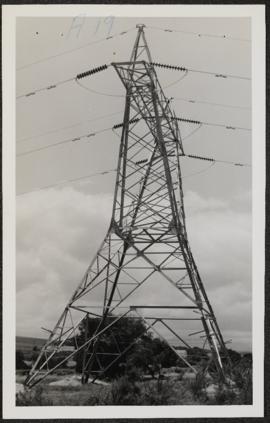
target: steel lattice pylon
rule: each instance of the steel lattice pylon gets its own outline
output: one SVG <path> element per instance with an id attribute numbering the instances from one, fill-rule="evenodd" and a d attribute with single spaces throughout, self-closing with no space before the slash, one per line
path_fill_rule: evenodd
<path id="1" fill-rule="evenodd" d="M 102 365 L 102 351 L 99 347 L 99 341 L 119 320 L 135 314 L 144 320 L 146 329 L 159 333 L 157 326 L 166 328 L 186 348 L 191 347 L 187 336 L 197 336 L 211 354 L 214 363 L 218 372 L 224 376 L 221 354 L 227 354 L 224 342 L 213 311 L 203 285 L 189 245 L 186 230 L 182 185 L 180 159 L 184 153 L 177 121 L 168 101 L 163 92 L 154 69 L 145 37 L 143 25 L 138 25 L 138 32 L 130 61 L 112 64 L 126 89 L 125 109 L 123 123 L 114 127 L 122 127 L 111 223 L 104 240 L 78 287 L 75 291 L 41 351 L 24 384 L 31 387 L 56 369 L 61 363 L 50 365 L 57 353 L 67 346 L 70 339 L 74 340 L 74 347 L 61 362 L 67 361 L 83 350 L 83 362 L 82 381 L 86 383 L 90 374 L 94 375 L 94 380 L 106 372 L 136 341 L 122 349 L 120 343 L 115 340 L 116 348 L 106 362 L 106 366 Z M 175 288 L 177 301 L 176 305 L 135 305 L 130 302 L 136 293 L 147 281 L 159 279 L 170 284 Z M 80 345 L 75 341 L 79 328 L 86 315 L 100 317 L 99 324 L 93 336 Z M 145 316 L 142 310 L 158 311 L 163 310 L 163 316 Z M 184 323 L 184 329 L 172 326 L 175 321 Z M 174 317 L 170 319 L 164 312 L 174 309 Z M 193 367 L 186 359 L 180 356 L 187 366 Z M 112 314 L 117 318 L 111 319 Z M 177 353 L 174 347 L 170 346 Z"/>

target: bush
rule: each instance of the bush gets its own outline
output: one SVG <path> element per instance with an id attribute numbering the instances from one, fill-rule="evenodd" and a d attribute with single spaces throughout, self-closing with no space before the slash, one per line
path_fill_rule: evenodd
<path id="1" fill-rule="evenodd" d="M 247 360 L 244 358 L 232 369 L 232 378 L 236 385 L 236 386 L 239 391 L 239 403 L 244 404 L 252 404 L 252 394 L 253 390 L 252 375 L 252 364 L 251 360 Z"/>
<path id="2" fill-rule="evenodd" d="M 238 405 L 247 404 L 252 404 L 252 355 L 245 356 L 239 360 L 237 355 L 235 355 L 234 366 L 231 368 L 225 368 L 225 373 L 230 375 L 225 384 L 220 378 L 216 378 L 216 383 L 219 387 L 214 399 L 209 401 L 208 404 Z"/>
<path id="3" fill-rule="evenodd" d="M 205 391 L 206 385 L 206 378 L 204 372 L 199 372 L 196 374 L 196 378 L 193 381 L 189 382 L 189 387 L 192 393 L 195 400 L 200 399 L 206 399 L 206 395 L 204 389 Z"/>
<path id="4" fill-rule="evenodd" d="M 173 386 L 170 382 L 164 381 L 159 378 L 158 380 L 153 383 L 145 383 L 143 386 L 140 397 L 140 405 L 170 405 L 174 396 Z"/>
<path id="5" fill-rule="evenodd" d="M 52 401 L 51 401 L 44 397 L 43 388 L 40 386 L 35 389 L 33 389 L 30 391 L 21 392 L 17 394 L 16 395 L 16 406 L 44 406 L 53 405 Z"/>
<path id="6" fill-rule="evenodd" d="M 25 358 L 23 352 L 21 350 L 17 350 L 16 353 L 16 369 L 19 370 L 24 370 L 28 369 L 28 367 L 24 361 Z"/>
<path id="7" fill-rule="evenodd" d="M 236 398 L 236 394 L 233 389 L 227 388 L 223 386 L 220 385 L 218 390 L 216 394 L 214 403 L 218 405 L 231 405 L 235 403 Z"/>
<path id="8" fill-rule="evenodd" d="M 140 395 L 140 390 L 138 386 L 134 383 L 129 380 L 128 376 L 123 376 L 119 378 L 114 382 L 113 382 L 111 390 L 111 401 L 113 405 L 135 405 L 141 402 L 139 401 Z"/>
<path id="9" fill-rule="evenodd" d="M 162 366 L 175 366 L 177 361 L 177 356 L 165 342 L 157 338 L 154 338 L 150 333 L 146 333 L 146 326 L 142 320 L 126 317 L 118 321 L 99 337 L 96 347 L 96 352 L 99 353 L 98 361 L 94 358 L 91 364 L 91 370 L 98 370 L 101 368 L 107 368 L 106 375 L 110 380 L 124 375 L 125 373 L 123 365 L 127 365 L 127 367 L 136 367 L 145 372 L 150 372 L 154 377 Z M 77 337 L 77 341 L 78 345 L 82 345 L 87 338 L 91 338 L 99 326 L 100 322 L 99 318 L 86 317 L 81 324 L 79 329 L 81 333 Z M 84 351 L 80 350 L 76 355 L 76 372 L 82 372 Z M 119 352 L 119 348 L 122 352 L 127 349 L 125 353 L 116 362 L 109 353 L 114 354 Z M 106 318 L 106 325 L 112 324 L 116 317 L 111 315 Z M 129 350 L 128 348 L 137 339 L 137 341 Z"/>

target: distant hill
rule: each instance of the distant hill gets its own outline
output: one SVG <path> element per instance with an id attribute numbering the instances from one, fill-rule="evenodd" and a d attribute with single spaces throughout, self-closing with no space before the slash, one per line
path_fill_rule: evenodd
<path id="1" fill-rule="evenodd" d="M 46 341 L 46 339 L 37 338 L 29 337 L 16 336 L 16 351 L 20 350 L 21 351 L 22 351 L 26 359 L 30 358 L 29 356 L 31 355 L 34 347 L 38 347 L 39 349 L 43 346 Z"/>

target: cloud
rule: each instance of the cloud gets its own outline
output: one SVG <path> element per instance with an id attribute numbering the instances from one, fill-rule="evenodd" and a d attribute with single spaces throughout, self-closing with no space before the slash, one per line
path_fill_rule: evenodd
<path id="1" fill-rule="evenodd" d="M 23 334 L 38 333 L 40 326 L 44 326 L 48 318 L 53 324 L 68 299 L 79 282 L 89 263 L 106 233 L 110 218 L 112 199 L 110 195 L 88 195 L 66 187 L 60 190 L 51 190 L 33 195 L 20 197 L 17 204 L 17 258 L 16 262 L 17 270 L 17 331 Z"/>
<path id="2" fill-rule="evenodd" d="M 59 189 L 53 189 L 18 198 L 17 208 L 17 333 L 21 335 L 44 336 L 40 330 L 41 326 L 52 328 L 97 250 L 107 230 L 110 221 L 112 206 L 112 196 L 107 194 L 88 194 L 71 187 L 63 187 Z M 229 202 L 214 198 L 203 198 L 197 192 L 188 191 L 185 196 L 187 227 L 190 244 L 206 290 L 217 317 L 219 324 L 227 339 L 233 338 L 233 348 L 250 349 L 251 316 L 251 222 L 246 193 L 242 198 L 238 197 Z M 139 289 L 134 297 L 134 304 L 155 304 L 165 300 L 167 304 L 175 304 L 181 297 L 169 283 L 156 276 Z"/>

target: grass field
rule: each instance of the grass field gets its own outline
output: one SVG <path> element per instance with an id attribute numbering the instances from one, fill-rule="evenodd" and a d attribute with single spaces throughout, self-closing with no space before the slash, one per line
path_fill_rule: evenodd
<path id="1" fill-rule="evenodd" d="M 185 379 L 184 374 L 179 374 L 179 377 L 163 380 L 149 379 L 151 380 L 130 380 L 124 376 L 105 385 L 95 384 L 81 385 L 79 377 L 70 372 L 69 374 L 56 374 L 50 375 L 36 386 L 31 389 L 18 394 L 16 400 L 16 405 L 21 406 L 75 406 L 128 405 L 215 405 L 248 404 L 252 403 L 252 390 L 249 385 L 241 390 L 226 389 L 218 387 L 214 397 L 209 397 L 206 393 L 206 385 L 198 379 Z M 21 373 L 16 375 L 16 382 L 21 385 L 26 377 Z M 56 386 L 59 382 L 64 384 L 61 386 Z M 72 386 L 73 382 L 77 386 Z"/>
<path id="2" fill-rule="evenodd" d="M 104 386 L 102 385 L 92 384 L 77 386 L 51 386 L 50 382 L 54 382 L 56 378 L 52 376 L 44 383 L 42 383 L 25 394 L 25 396 L 22 402 L 17 401 L 17 405 L 22 405 L 29 406 L 33 405 L 56 406 L 73 406 L 106 405 L 115 404 L 115 398 L 112 398 L 111 389 L 111 385 Z M 186 405 L 199 404 L 199 402 L 195 400 L 185 384 L 180 382 L 175 382 L 172 389 L 170 385 L 170 392 L 166 391 L 166 397 L 169 392 L 171 398 L 166 398 L 166 403 L 167 405 L 186 404 Z M 145 397 L 145 400 L 153 394 L 155 382 L 142 382 L 138 384 Z M 126 400 L 125 403 L 119 405 L 134 405 L 134 399 L 131 392 L 130 400 Z"/>

